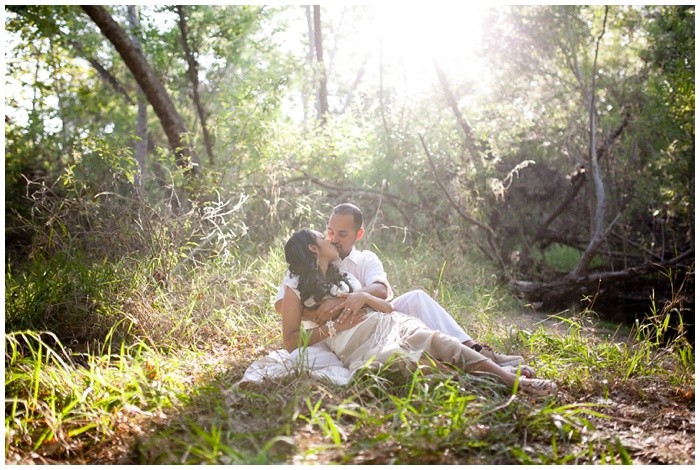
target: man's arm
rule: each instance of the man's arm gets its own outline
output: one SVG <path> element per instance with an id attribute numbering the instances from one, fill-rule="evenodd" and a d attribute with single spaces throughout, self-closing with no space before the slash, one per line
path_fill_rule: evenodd
<path id="1" fill-rule="evenodd" d="M 387 299 L 388 295 L 388 289 L 386 285 L 380 282 L 375 282 L 359 290 L 359 292 L 366 292 L 372 295 L 381 299 Z"/>
<path id="2" fill-rule="evenodd" d="M 362 285 L 370 288 L 369 293 L 383 299 L 392 300 L 393 296 L 393 292 L 388 281 L 383 265 L 376 254 L 366 249 L 359 258 L 358 262 L 352 272 Z"/>

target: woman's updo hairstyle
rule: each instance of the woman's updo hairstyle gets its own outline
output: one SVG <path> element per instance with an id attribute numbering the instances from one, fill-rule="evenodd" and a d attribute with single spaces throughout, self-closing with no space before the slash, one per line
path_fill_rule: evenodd
<path id="1" fill-rule="evenodd" d="M 332 263 L 328 267 L 325 279 L 318 267 L 317 257 L 308 249 L 309 245 L 318 246 L 317 235 L 308 228 L 304 228 L 294 233 L 287 242 L 285 246 L 285 258 L 289 266 L 289 270 L 291 274 L 299 277 L 298 289 L 301 295 L 301 300 L 304 305 L 309 306 L 308 300 L 313 299 L 314 309 L 320 301 L 329 296 L 334 286 L 340 287 L 340 283 L 345 283 L 352 293 L 352 288 L 344 274 L 340 273 L 338 266 Z"/>

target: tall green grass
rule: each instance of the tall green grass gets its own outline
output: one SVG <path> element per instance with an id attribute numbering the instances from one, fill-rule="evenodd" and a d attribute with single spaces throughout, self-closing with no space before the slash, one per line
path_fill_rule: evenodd
<path id="1" fill-rule="evenodd" d="M 166 357 L 157 353 L 146 344 L 140 343 L 128 347 L 122 342 L 116 355 L 98 351 L 77 355 L 66 350 L 53 334 L 27 331 L 11 333 L 5 336 L 6 456 L 7 463 L 25 463 L 32 455 L 39 461 L 51 462 L 63 459 L 89 462 L 96 458 L 100 448 L 117 439 L 128 437 L 140 417 L 145 422 L 161 417 L 163 409 L 171 408 L 187 398 L 188 383 L 191 383 L 185 358 L 172 355 Z"/>

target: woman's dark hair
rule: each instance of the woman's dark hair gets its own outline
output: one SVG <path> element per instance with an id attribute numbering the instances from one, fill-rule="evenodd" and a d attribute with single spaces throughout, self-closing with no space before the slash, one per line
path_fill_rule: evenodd
<path id="1" fill-rule="evenodd" d="M 308 299 L 313 298 L 314 304 L 318 304 L 323 298 L 329 296 L 332 286 L 340 286 L 341 282 L 347 284 L 352 293 L 352 288 L 349 283 L 346 276 L 340 272 L 338 266 L 332 263 L 328 267 L 325 278 L 317 267 L 317 259 L 308 248 L 309 245 L 319 246 L 315 234 L 307 227 L 294 233 L 287 242 L 285 246 L 285 258 L 289 266 L 290 273 L 299 277 L 298 289 L 301 295 L 301 302 L 306 305 Z"/>

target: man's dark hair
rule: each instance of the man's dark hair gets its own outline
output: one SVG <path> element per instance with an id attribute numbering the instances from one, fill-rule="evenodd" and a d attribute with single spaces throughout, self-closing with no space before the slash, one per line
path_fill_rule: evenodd
<path id="1" fill-rule="evenodd" d="M 363 223 L 363 216 L 361 211 L 358 207 L 353 204 L 349 203 L 341 203 L 334 208 L 331 214 L 331 216 L 335 214 L 346 215 L 352 215 L 354 219 L 355 229 L 358 230 L 362 227 Z"/>

